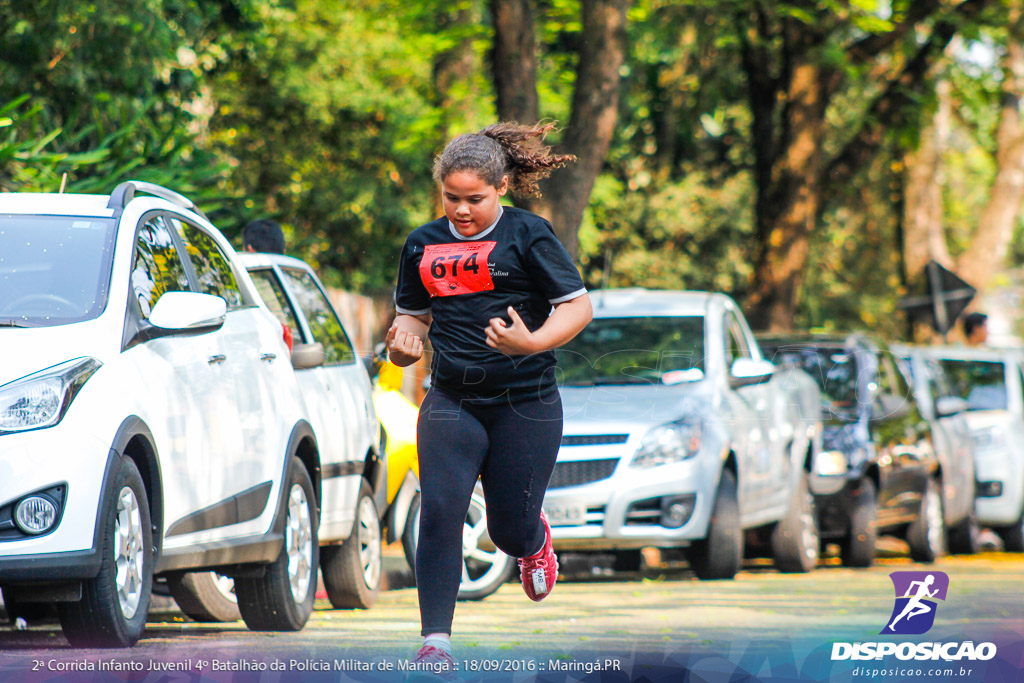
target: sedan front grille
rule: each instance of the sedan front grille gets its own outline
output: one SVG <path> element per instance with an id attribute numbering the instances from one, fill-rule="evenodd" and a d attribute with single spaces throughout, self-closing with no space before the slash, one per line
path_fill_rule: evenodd
<path id="1" fill-rule="evenodd" d="M 629 434 L 599 434 L 597 435 L 571 435 L 562 437 L 561 442 L 561 446 L 579 446 L 610 445 L 623 444 L 627 442 L 629 438 Z"/>
<path id="2" fill-rule="evenodd" d="M 619 458 L 609 459 L 562 462 L 556 462 L 548 488 L 553 489 L 575 486 L 596 482 L 610 477 L 614 471 Z"/>

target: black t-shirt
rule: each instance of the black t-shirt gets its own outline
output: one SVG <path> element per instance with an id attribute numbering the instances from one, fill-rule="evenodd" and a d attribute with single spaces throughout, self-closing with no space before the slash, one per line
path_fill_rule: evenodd
<path id="1" fill-rule="evenodd" d="M 414 230 L 407 239 L 401 257 L 395 300 L 397 312 L 411 315 L 432 314 L 429 338 L 433 348 L 432 383 L 440 389 L 463 399 L 498 400 L 507 395 L 511 400 L 544 397 L 556 390 L 553 371 L 556 362 L 552 350 L 528 356 L 509 356 L 486 345 L 485 330 L 493 317 L 511 324 L 507 309 L 511 305 L 532 332 L 539 328 L 550 314 L 552 305 L 573 299 L 587 293 L 580 276 L 564 246 L 558 241 L 550 224 L 539 216 L 517 208 L 505 207 L 496 224 L 472 237 L 462 237 L 444 216 Z"/>

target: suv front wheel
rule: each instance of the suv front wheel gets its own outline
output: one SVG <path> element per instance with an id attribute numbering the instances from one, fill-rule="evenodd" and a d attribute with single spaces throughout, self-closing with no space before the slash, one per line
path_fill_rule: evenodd
<path id="1" fill-rule="evenodd" d="M 318 517 L 315 496 L 310 478 L 302 462 L 293 456 L 290 462 L 285 507 L 285 539 L 279 555 L 259 576 L 238 576 L 235 581 L 235 589 L 240 613 L 249 629 L 257 631 L 297 631 L 302 629 L 311 614 L 315 597 L 319 559 L 318 536 Z"/>
<path id="2" fill-rule="evenodd" d="M 693 543 L 688 550 L 688 558 L 691 566 L 699 578 L 704 580 L 733 578 L 740 568 L 743 552 L 743 540 L 739 517 L 737 485 L 735 476 L 731 470 L 726 469 L 722 471 L 706 538 Z"/>
<path id="3" fill-rule="evenodd" d="M 84 581 L 82 600 L 72 603 L 58 603 L 58 610 L 64 635 L 73 647 L 131 647 L 141 637 L 149 610 L 155 558 L 148 500 L 142 479 L 134 462 L 122 456 L 117 462 L 115 475 L 102 508 L 106 517 L 100 525 L 102 561 L 99 573 L 94 579 Z"/>

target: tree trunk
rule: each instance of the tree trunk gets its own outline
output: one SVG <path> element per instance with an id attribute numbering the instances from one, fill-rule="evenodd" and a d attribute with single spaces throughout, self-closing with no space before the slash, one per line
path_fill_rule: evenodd
<path id="1" fill-rule="evenodd" d="M 473 76 L 479 69 L 471 38 L 467 36 L 460 39 L 450 49 L 438 53 L 435 57 L 432 72 L 434 87 L 434 103 L 441 111 L 441 124 L 438 149 L 442 149 L 455 134 L 465 132 L 466 112 L 472 111 L 480 94 L 471 87 L 464 90 L 458 98 L 454 93 L 460 92 L 459 84 L 472 84 Z M 470 10 L 463 8 L 451 13 L 439 12 L 435 20 L 440 32 L 476 22 Z M 432 215 L 439 216 L 443 213 L 440 191 L 432 193 Z"/>
<path id="2" fill-rule="evenodd" d="M 954 7 L 946 20 L 936 22 L 929 37 L 869 107 L 862 126 L 836 157 L 826 164 L 822 154 L 827 104 L 844 78 L 842 69 L 830 68 L 819 53 L 828 25 L 812 26 L 785 19 L 781 75 L 773 80 L 766 66 L 753 70 L 768 75 L 764 87 L 751 89 L 760 95 L 770 94 L 773 86 L 785 103 L 782 115 L 774 114 L 775 106 L 751 96 L 754 144 L 758 155 L 757 173 L 758 191 L 755 226 L 758 241 L 750 300 L 752 325 L 769 330 L 788 330 L 793 326 L 800 287 L 807 264 L 810 236 L 825 206 L 824 198 L 843 188 L 880 148 L 888 128 L 899 123 L 920 90 L 926 73 L 964 20 L 972 20 L 990 0 L 964 0 Z M 876 59 L 902 36 L 915 29 L 941 4 L 930 1 L 913 4 L 903 21 L 886 36 L 858 41 L 849 47 L 850 59 L 857 64 Z M 770 119 L 758 118 L 758 105 L 780 118 L 779 133 L 770 137 L 761 133 Z M 749 24 L 744 28 L 755 35 L 759 32 L 757 24 Z M 769 34 L 760 30 L 762 44 Z"/>
<path id="3" fill-rule="evenodd" d="M 929 125 L 922 131 L 918 148 L 906 154 L 904 158 L 905 168 L 904 259 L 908 280 L 912 280 L 921 273 L 929 260 L 933 259 L 952 269 L 953 263 L 946 244 L 943 221 L 942 188 L 944 184 L 942 157 L 948 146 L 952 114 L 951 83 L 943 78 L 936 86 L 938 101 L 937 109 Z"/>
<path id="4" fill-rule="evenodd" d="M 544 195 L 532 208 L 550 220 L 558 237 L 575 259 L 578 251 L 578 233 L 593 186 L 601 170 L 615 130 L 620 92 L 620 70 L 626 57 L 626 11 L 629 0 L 582 0 L 582 30 L 571 115 L 559 152 L 576 154 L 578 161 L 554 172 L 542 185 Z"/>
<path id="5" fill-rule="evenodd" d="M 574 259 L 578 251 L 578 231 L 596 178 L 601 169 L 614 132 L 620 89 L 620 70 L 626 57 L 626 11 L 629 0 L 582 0 L 582 28 L 571 116 L 558 152 L 576 154 L 578 161 L 554 172 L 552 177 L 542 184 L 543 198 L 525 203 L 528 208 L 548 218 L 554 226 L 557 235 Z M 493 67 L 499 119 L 533 123 L 539 118 L 536 84 L 536 50 L 530 0 L 491 0 L 491 8 L 495 24 Z"/>
<path id="6" fill-rule="evenodd" d="M 490 7 L 495 29 L 494 45 L 491 55 L 498 116 L 502 120 L 513 120 L 527 124 L 535 123 L 539 117 L 539 108 L 537 88 L 537 61 L 531 0 L 491 0 Z"/>
<path id="7" fill-rule="evenodd" d="M 959 259 L 959 275 L 980 291 L 987 289 L 994 275 L 1002 270 L 1024 196 L 1024 133 L 1022 129 L 1020 108 L 1024 87 L 1024 21 L 1021 0 L 1013 0 L 1010 5 L 1009 37 L 1002 67 L 1001 104 L 1000 118 L 996 136 L 997 148 L 997 172 L 987 203 L 969 248 Z"/>
<path id="8" fill-rule="evenodd" d="M 770 146 L 757 150 L 759 179 L 755 227 L 758 238 L 750 302 L 751 310 L 750 321 L 755 328 L 775 331 L 792 329 L 799 290 L 803 280 L 809 248 L 809 239 L 817 217 L 820 198 L 819 184 L 825 123 L 824 116 L 827 103 L 824 86 L 826 74 L 810 54 L 821 37 L 792 22 L 786 30 L 787 61 L 784 71 L 787 76 L 780 134 L 768 140 L 760 139 L 754 144 Z M 768 128 L 762 117 L 772 116 L 766 96 L 771 92 L 765 83 L 754 102 L 764 111 L 754 119 L 755 134 Z"/>

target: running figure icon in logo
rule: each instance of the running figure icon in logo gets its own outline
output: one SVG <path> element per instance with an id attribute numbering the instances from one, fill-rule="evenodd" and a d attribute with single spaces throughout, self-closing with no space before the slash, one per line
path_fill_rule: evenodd
<path id="1" fill-rule="evenodd" d="M 945 573 L 936 571 L 921 572 L 917 571 L 891 572 L 890 577 L 893 582 L 897 597 L 889 622 L 880 634 L 922 634 L 930 630 L 934 622 L 936 607 L 936 602 L 927 598 L 945 600 L 948 589 L 949 579 Z"/>

